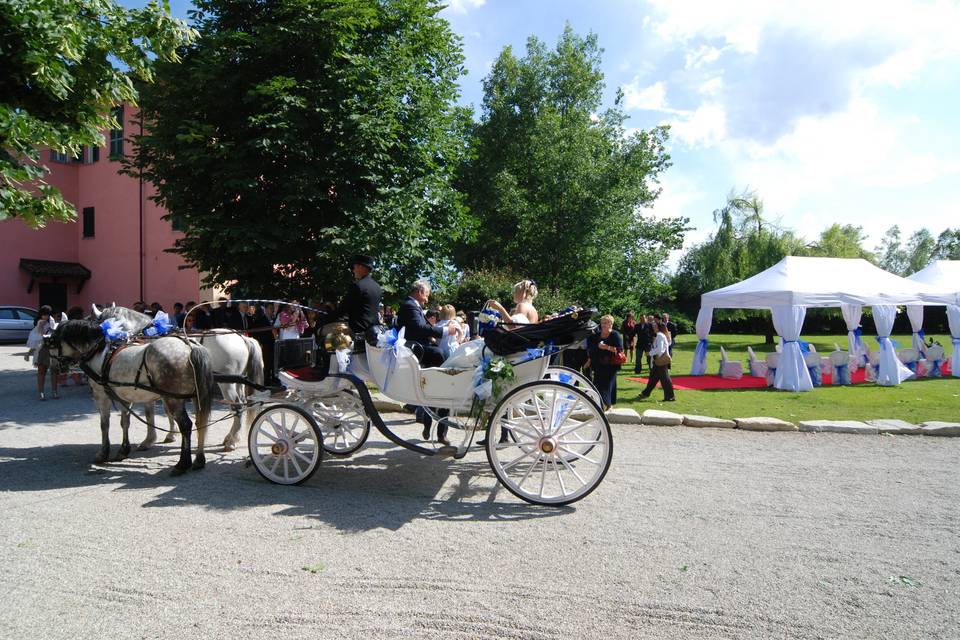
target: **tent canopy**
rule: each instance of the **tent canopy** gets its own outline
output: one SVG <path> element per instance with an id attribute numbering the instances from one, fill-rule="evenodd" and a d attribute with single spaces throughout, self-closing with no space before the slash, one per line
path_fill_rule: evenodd
<path id="1" fill-rule="evenodd" d="M 909 280 L 926 284 L 942 289 L 960 294 L 960 260 L 938 260 L 933 262 L 925 268 L 908 277 Z"/>
<path id="2" fill-rule="evenodd" d="M 941 305 L 957 303 L 957 291 L 894 275 L 862 259 L 787 256 L 781 261 L 764 271 L 738 283 L 701 295 L 701 307 L 725 308 L 767 309 L 778 306 L 835 307 L 845 304 L 866 306 L 883 305 Z"/>

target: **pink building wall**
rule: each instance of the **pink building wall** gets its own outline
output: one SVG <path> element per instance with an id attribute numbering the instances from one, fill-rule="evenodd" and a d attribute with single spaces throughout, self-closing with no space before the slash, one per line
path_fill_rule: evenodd
<path id="1" fill-rule="evenodd" d="M 44 229 L 32 230 L 17 219 L 0 221 L 0 303 L 37 307 L 39 303 L 39 286 L 27 293 L 31 276 L 19 269 L 20 258 L 39 259 L 78 263 L 90 270 L 92 274 L 78 294 L 76 281 L 63 279 L 67 286 L 67 306 L 79 305 L 89 309 L 90 302 L 105 303 L 114 302 L 125 307 L 142 298 L 147 304 L 156 301 L 170 312 L 174 302 L 200 301 L 200 278 L 195 269 L 181 270 L 182 259 L 163 250 L 172 247 L 178 234 L 172 228 L 170 222 L 162 220 L 165 211 L 148 199 L 153 193 L 150 183 L 141 184 L 137 178 L 118 174 L 121 162 L 109 159 L 109 135 L 105 145 L 99 148 L 99 161 L 90 164 L 50 162 L 49 150 L 42 151 L 42 160 L 50 170 L 47 181 L 61 189 L 65 198 L 75 206 L 78 221 L 70 223 L 50 223 Z M 137 112 L 128 105 L 124 110 L 124 152 L 130 154 L 132 145 L 130 137 L 138 133 Z M 82 212 L 85 207 L 95 207 L 95 232 L 93 237 L 83 238 Z M 143 226 L 143 254 L 140 254 L 141 201 Z M 52 282 L 51 278 L 40 278 L 40 282 Z"/>

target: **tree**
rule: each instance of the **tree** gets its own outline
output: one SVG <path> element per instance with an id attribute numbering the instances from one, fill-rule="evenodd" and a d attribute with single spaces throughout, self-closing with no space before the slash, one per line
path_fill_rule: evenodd
<path id="1" fill-rule="evenodd" d="M 944 260 L 960 260 L 960 228 L 952 229 L 947 228 L 938 237 L 934 251 L 934 258 Z"/>
<path id="2" fill-rule="evenodd" d="M 879 266 L 884 269 L 892 273 L 899 275 L 906 275 L 909 267 L 910 259 L 908 254 L 901 244 L 900 230 L 898 225 L 894 225 L 887 230 L 881 240 L 881 244 L 877 247 L 876 252 Z"/>
<path id="3" fill-rule="evenodd" d="M 934 258 L 934 254 L 936 246 L 936 242 L 930 231 L 926 228 L 922 228 L 912 234 L 908 242 L 906 250 L 908 257 L 908 263 L 906 271 L 903 275 L 907 275 L 915 273 L 926 267 Z"/>
<path id="4" fill-rule="evenodd" d="M 755 192 L 746 191 L 740 194 L 731 192 L 724 207 L 714 211 L 714 219 L 718 226 L 716 231 L 704 242 L 691 248 L 680 260 L 673 284 L 679 299 L 687 311 L 696 311 L 702 293 L 729 285 L 754 275 L 777 263 L 786 255 L 796 255 L 802 251 L 804 243 L 791 232 L 779 229 L 763 216 L 763 204 Z"/>
<path id="5" fill-rule="evenodd" d="M 159 65 L 158 82 L 143 91 L 143 105 L 147 131 L 128 170 L 140 171 L 157 187 L 156 199 L 185 234 L 173 250 L 205 274 L 205 282 L 230 282 L 233 290 L 291 296 L 313 296 L 341 291 L 349 279 L 349 255 L 368 252 L 379 261 L 378 277 L 388 291 L 406 284 L 448 258 L 451 244 L 467 227 L 459 195 L 451 186 L 451 176 L 464 151 L 466 114 L 454 107 L 463 61 L 459 39 L 437 14 L 442 7 L 434 0 L 284 0 L 238 3 L 227 0 L 199 0 L 192 18 L 202 38 L 181 51 L 182 65 Z"/>
<path id="6" fill-rule="evenodd" d="M 942 243 L 935 239 L 928 229 L 922 228 L 913 233 L 910 237 L 905 246 L 901 243 L 899 226 L 894 225 L 886 232 L 877 251 L 879 259 L 879 265 L 887 271 L 903 276 L 907 276 L 922 269 L 938 256 L 940 251 L 949 251 L 951 234 L 949 229 L 941 234 Z"/>
<path id="7" fill-rule="evenodd" d="M 842 225 L 835 223 L 823 231 L 817 241 L 809 245 L 802 251 L 803 255 L 828 257 L 851 258 L 862 258 L 871 261 L 875 260 L 874 254 L 863 247 L 866 237 L 862 227 L 850 225 Z"/>
<path id="8" fill-rule="evenodd" d="M 74 205 L 65 201 L 59 190 L 43 181 L 48 169 L 41 163 L 40 148 L 44 146 L 73 158 L 84 145 L 103 145 L 102 129 L 119 126 L 111 114 L 113 107 L 124 102 L 136 104 L 137 96 L 132 80 L 151 81 L 156 60 L 176 62 L 176 48 L 190 42 L 196 34 L 170 15 L 167 3 L 150 2 L 145 8 L 127 9 L 110 0 L 0 0 L 0 220 L 17 216 L 32 227 L 42 227 L 49 221 L 71 221 L 76 215 Z"/>
<path id="9" fill-rule="evenodd" d="M 602 109 L 603 74 L 600 69 L 601 52 L 594 34 L 581 38 L 568 25 L 551 52 L 537 37 L 528 39 L 525 57 L 517 58 L 509 46 L 503 49 L 485 80 L 482 113 L 470 136 L 471 155 L 462 172 L 460 183 L 477 223 L 477 234 L 458 249 L 457 262 L 462 269 L 497 267 L 524 274 L 546 287 L 556 288 L 582 302 L 620 312 L 656 297 L 664 288 L 657 275 L 670 250 L 681 247 L 686 220 L 660 220 L 644 213 L 658 195 L 657 176 L 670 165 L 664 146 L 669 132 L 664 126 L 627 135 L 620 94 L 611 108 Z"/>
<path id="10" fill-rule="evenodd" d="M 685 312 L 692 314 L 699 310 L 701 293 L 726 286 L 750 277 L 774 265 L 786 256 L 800 254 L 804 243 L 790 231 L 780 229 L 763 216 L 763 204 L 756 193 L 749 190 L 739 194 L 731 192 L 724 207 L 714 211 L 714 219 L 718 226 L 716 231 L 704 242 L 691 248 L 681 259 L 672 281 L 679 305 Z M 767 341 L 772 342 L 772 331 L 765 313 L 738 310 L 722 312 L 722 316 L 737 319 L 763 317 L 763 325 L 767 332 Z"/>

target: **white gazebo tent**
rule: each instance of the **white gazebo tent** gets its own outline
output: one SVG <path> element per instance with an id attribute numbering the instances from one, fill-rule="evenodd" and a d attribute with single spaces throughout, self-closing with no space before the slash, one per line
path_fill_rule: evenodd
<path id="1" fill-rule="evenodd" d="M 950 291 L 954 291 L 957 297 L 954 304 L 947 304 L 948 323 L 951 336 L 952 348 L 951 370 L 953 376 L 960 377 L 960 260 L 939 260 L 933 262 L 922 270 L 908 277 L 908 279 Z M 923 335 L 922 331 L 923 313 L 923 307 L 911 305 L 907 309 L 914 335 L 914 344 L 918 351 L 923 351 Z"/>
<path id="2" fill-rule="evenodd" d="M 807 307 L 840 307 L 847 325 L 851 354 L 859 351 L 858 329 L 863 306 L 872 306 L 880 345 L 880 363 L 877 384 L 894 385 L 914 374 L 900 363 L 889 338 L 896 313 L 896 305 L 941 305 L 955 302 L 955 296 L 930 285 L 905 279 L 885 271 L 863 259 L 804 257 L 788 256 L 772 267 L 743 281 L 702 295 L 696 326 L 699 343 L 696 349 L 692 374 L 701 376 L 705 371 L 705 360 L 713 308 L 771 309 L 774 326 L 781 340 L 781 355 L 774 382 L 776 388 L 794 391 L 809 391 L 813 386 L 798 342 Z"/>

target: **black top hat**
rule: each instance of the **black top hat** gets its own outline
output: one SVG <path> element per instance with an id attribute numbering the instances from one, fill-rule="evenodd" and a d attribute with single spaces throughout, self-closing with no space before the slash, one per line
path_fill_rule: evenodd
<path id="1" fill-rule="evenodd" d="M 351 262 L 351 266 L 358 264 L 372 270 L 374 269 L 374 263 L 373 259 L 369 256 L 361 254 L 357 254 L 352 257 Z"/>

